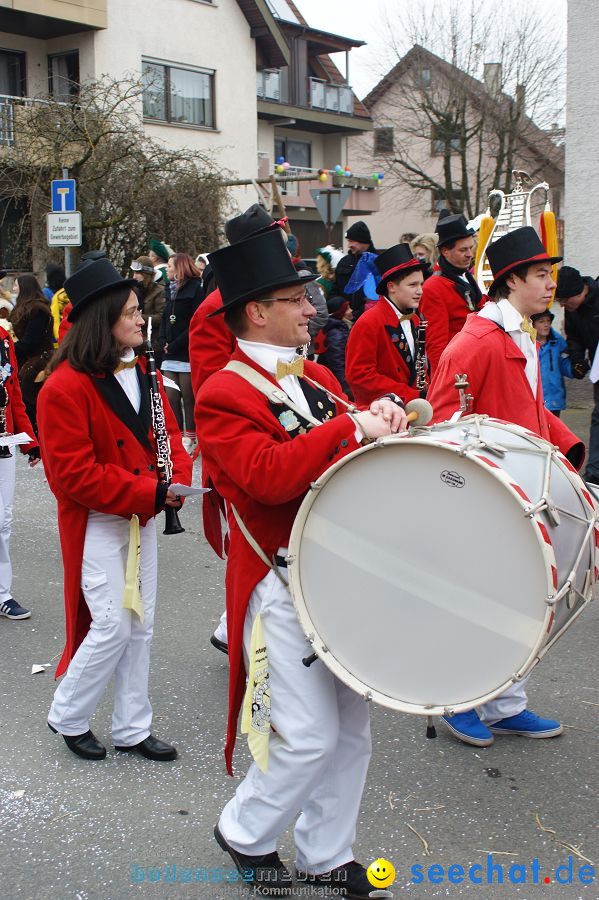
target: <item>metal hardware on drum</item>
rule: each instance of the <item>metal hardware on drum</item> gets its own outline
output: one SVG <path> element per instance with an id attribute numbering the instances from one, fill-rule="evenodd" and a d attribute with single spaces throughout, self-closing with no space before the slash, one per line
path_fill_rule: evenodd
<path id="1" fill-rule="evenodd" d="M 302 662 L 305 667 L 309 667 L 319 658 L 317 653 L 314 653 L 309 656 L 302 658 Z"/>
<path id="2" fill-rule="evenodd" d="M 458 392 L 459 396 L 460 408 L 462 414 L 467 414 L 472 410 L 473 396 L 467 392 L 470 387 L 467 374 L 463 373 L 464 374 L 456 374 L 454 387 Z"/>

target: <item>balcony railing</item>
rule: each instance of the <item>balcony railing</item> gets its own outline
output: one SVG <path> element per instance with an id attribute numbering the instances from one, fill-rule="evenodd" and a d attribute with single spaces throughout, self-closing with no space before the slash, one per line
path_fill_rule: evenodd
<path id="1" fill-rule="evenodd" d="M 15 145 L 15 107 L 32 107 L 35 105 L 68 105 L 57 101 L 7 95 L 0 94 L 0 146 L 11 147 Z"/>
<path id="2" fill-rule="evenodd" d="M 279 70 L 257 70 L 257 97 L 260 99 L 271 100 L 279 102 L 281 99 L 281 74 Z"/>
<path id="3" fill-rule="evenodd" d="M 310 104 L 312 108 L 319 109 L 330 112 L 336 112 L 342 114 L 351 115 L 353 111 L 353 104 L 352 91 L 349 86 L 335 84 L 311 77 L 310 79 Z"/>

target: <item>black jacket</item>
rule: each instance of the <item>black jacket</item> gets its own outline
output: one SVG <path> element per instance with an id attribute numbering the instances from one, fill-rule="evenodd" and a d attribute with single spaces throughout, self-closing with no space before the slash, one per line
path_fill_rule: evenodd
<path id="1" fill-rule="evenodd" d="M 574 370 L 579 378 L 592 363 L 599 340 L 599 281 L 589 277 L 584 277 L 584 281 L 589 287 L 589 294 L 575 312 L 565 312 L 565 327 L 568 349 Z"/>
<path id="2" fill-rule="evenodd" d="M 167 295 L 163 310 L 160 331 L 160 343 L 162 347 L 167 346 L 163 359 L 189 362 L 188 332 L 191 319 L 195 311 L 203 298 L 202 283 L 199 278 L 191 278 L 180 286 L 174 299 Z M 170 318 L 174 317 L 173 323 Z"/>

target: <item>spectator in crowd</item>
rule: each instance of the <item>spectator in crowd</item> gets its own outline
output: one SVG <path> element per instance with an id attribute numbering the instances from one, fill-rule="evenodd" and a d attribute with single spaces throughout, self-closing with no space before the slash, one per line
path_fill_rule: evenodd
<path id="1" fill-rule="evenodd" d="M 369 229 L 365 222 L 360 220 L 352 224 L 348 229 L 345 235 L 349 252 L 338 262 L 335 272 L 335 293 L 339 295 L 345 295 L 347 286 L 354 271 L 364 253 L 376 254 Z M 366 299 L 362 284 L 348 297 L 353 315 L 353 321 L 357 320 L 364 310 Z M 365 269 L 364 279 L 371 273 Z"/>
<path id="2" fill-rule="evenodd" d="M 331 245 L 327 245 L 316 250 L 316 268 L 319 276 L 315 283 L 319 285 L 324 294 L 327 302 L 334 292 L 335 276 L 336 268 L 343 256 L 342 251 Z"/>
<path id="3" fill-rule="evenodd" d="M 311 340 L 317 335 L 327 323 L 329 317 L 325 295 L 320 286 L 310 281 L 306 286 L 306 291 L 309 301 L 316 311 L 309 323 L 308 328 Z M 291 234 L 286 234 L 287 248 L 297 273 L 302 276 L 313 274 L 305 261 L 301 258 L 299 242 L 296 236 Z M 311 358 L 315 351 L 313 339 L 308 348 L 308 354 Z"/>
<path id="4" fill-rule="evenodd" d="M 469 271 L 472 262 L 474 245 L 473 232 L 462 215 L 440 214 L 436 227 L 439 254 L 438 267 L 424 283 L 420 312 L 428 323 L 426 339 L 428 357 L 433 377 L 443 351 L 453 336 L 461 331 L 469 312 L 477 311 L 483 304 L 483 294 Z"/>
<path id="5" fill-rule="evenodd" d="M 55 293 L 63 288 L 65 277 L 65 272 L 63 267 L 55 263 L 51 262 L 46 265 L 46 286 L 41 290 L 44 296 L 50 303 Z"/>
<path id="6" fill-rule="evenodd" d="M 563 265 L 558 274 L 556 297 L 565 311 L 565 331 L 574 377 L 581 379 L 591 367 L 596 353 L 599 340 L 599 281 L 588 276 L 584 276 L 575 268 Z M 587 481 L 599 485 L 599 379 L 593 382 L 594 406 L 591 418 L 590 440 L 585 475 Z"/>
<path id="7" fill-rule="evenodd" d="M 37 437 L 37 424 L 36 411 L 37 397 L 42 385 L 42 374 L 52 355 L 54 346 L 52 314 L 48 303 L 34 274 L 23 274 L 16 279 L 17 295 L 15 307 L 11 313 L 10 319 L 16 339 L 15 350 L 19 368 L 19 382 L 28 417 Z"/>
<path id="8" fill-rule="evenodd" d="M 167 271 L 169 282 L 166 301 L 164 305 L 159 336 L 164 355 L 161 369 L 180 389 L 166 386 L 166 392 L 182 434 L 183 444 L 188 453 L 193 454 L 197 441 L 194 420 L 194 395 L 192 387 L 189 351 L 189 328 L 191 320 L 203 297 L 201 275 L 189 254 L 177 253 L 169 257 Z"/>
<path id="9" fill-rule="evenodd" d="M 437 235 L 433 233 L 423 233 L 415 237 L 410 243 L 412 254 L 427 266 L 423 268 L 423 275 L 425 280 L 433 274 L 433 270 L 438 258 L 437 239 Z"/>
<path id="10" fill-rule="evenodd" d="M 152 344 L 156 359 L 157 368 L 160 366 L 162 353 L 159 343 L 159 335 L 163 310 L 165 303 L 165 286 L 163 282 L 154 281 L 155 274 L 151 259 L 147 256 L 141 256 L 131 262 L 130 268 L 133 278 L 136 282 L 135 290 L 139 297 L 145 324 L 144 331 L 144 339 L 146 338 L 148 319 L 152 319 Z"/>
<path id="11" fill-rule="evenodd" d="M 166 285 L 169 279 L 167 271 L 167 266 L 169 258 L 174 255 L 174 250 L 166 243 L 154 238 L 149 240 L 148 255 L 152 262 L 155 271 L 154 280 L 157 282 L 162 282 Z"/>
<path id="12" fill-rule="evenodd" d="M 353 398 L 346 376 L 346 350 L 351 324 L 351 312 L 348 300 L 335 294 L 326 301 L 329 314 L 327 323 L 316 336 L 314 343 L 318 363 L 329 369 L 335 376 L 341 385 L 345 394 L 351 399 Z"/>
<path id="13" fill-rule="evenodd" d="M 410 244 L 416 237 L 416 233 L 412 232 L 405 232 L 400 235 L 398 244 L 405 243 Z"/>
<path id="14" fill-rule="evenodd" d="M 566 408 L 566 389 L 564 377 L 573 378 L 571 359 L 568 352 L 567 343 L 563 336 L 551 328 L 554 317 L 550 310 L 530 316 L 532 323 L 536 329 L 536 335 L 539 357 L 545 407 L 559 417 L 562 410 Z"/>

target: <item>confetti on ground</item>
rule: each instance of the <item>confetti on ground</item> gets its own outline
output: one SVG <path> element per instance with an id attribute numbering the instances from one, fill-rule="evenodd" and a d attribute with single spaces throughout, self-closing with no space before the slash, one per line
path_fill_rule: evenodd
<path id="1" fill-rule="evenodd" d="M 31 674 L 45 673 L 45 668 L 43 665 L 34 664 L 31 668 Z"/>
<path id="2" fill-rule="evenodd" d="M 23 797 L 25 793 L 25 790 L 15 790 L 17 791 L 13 791 L 11 795 L 13 799 L 18 799 Z"/>

